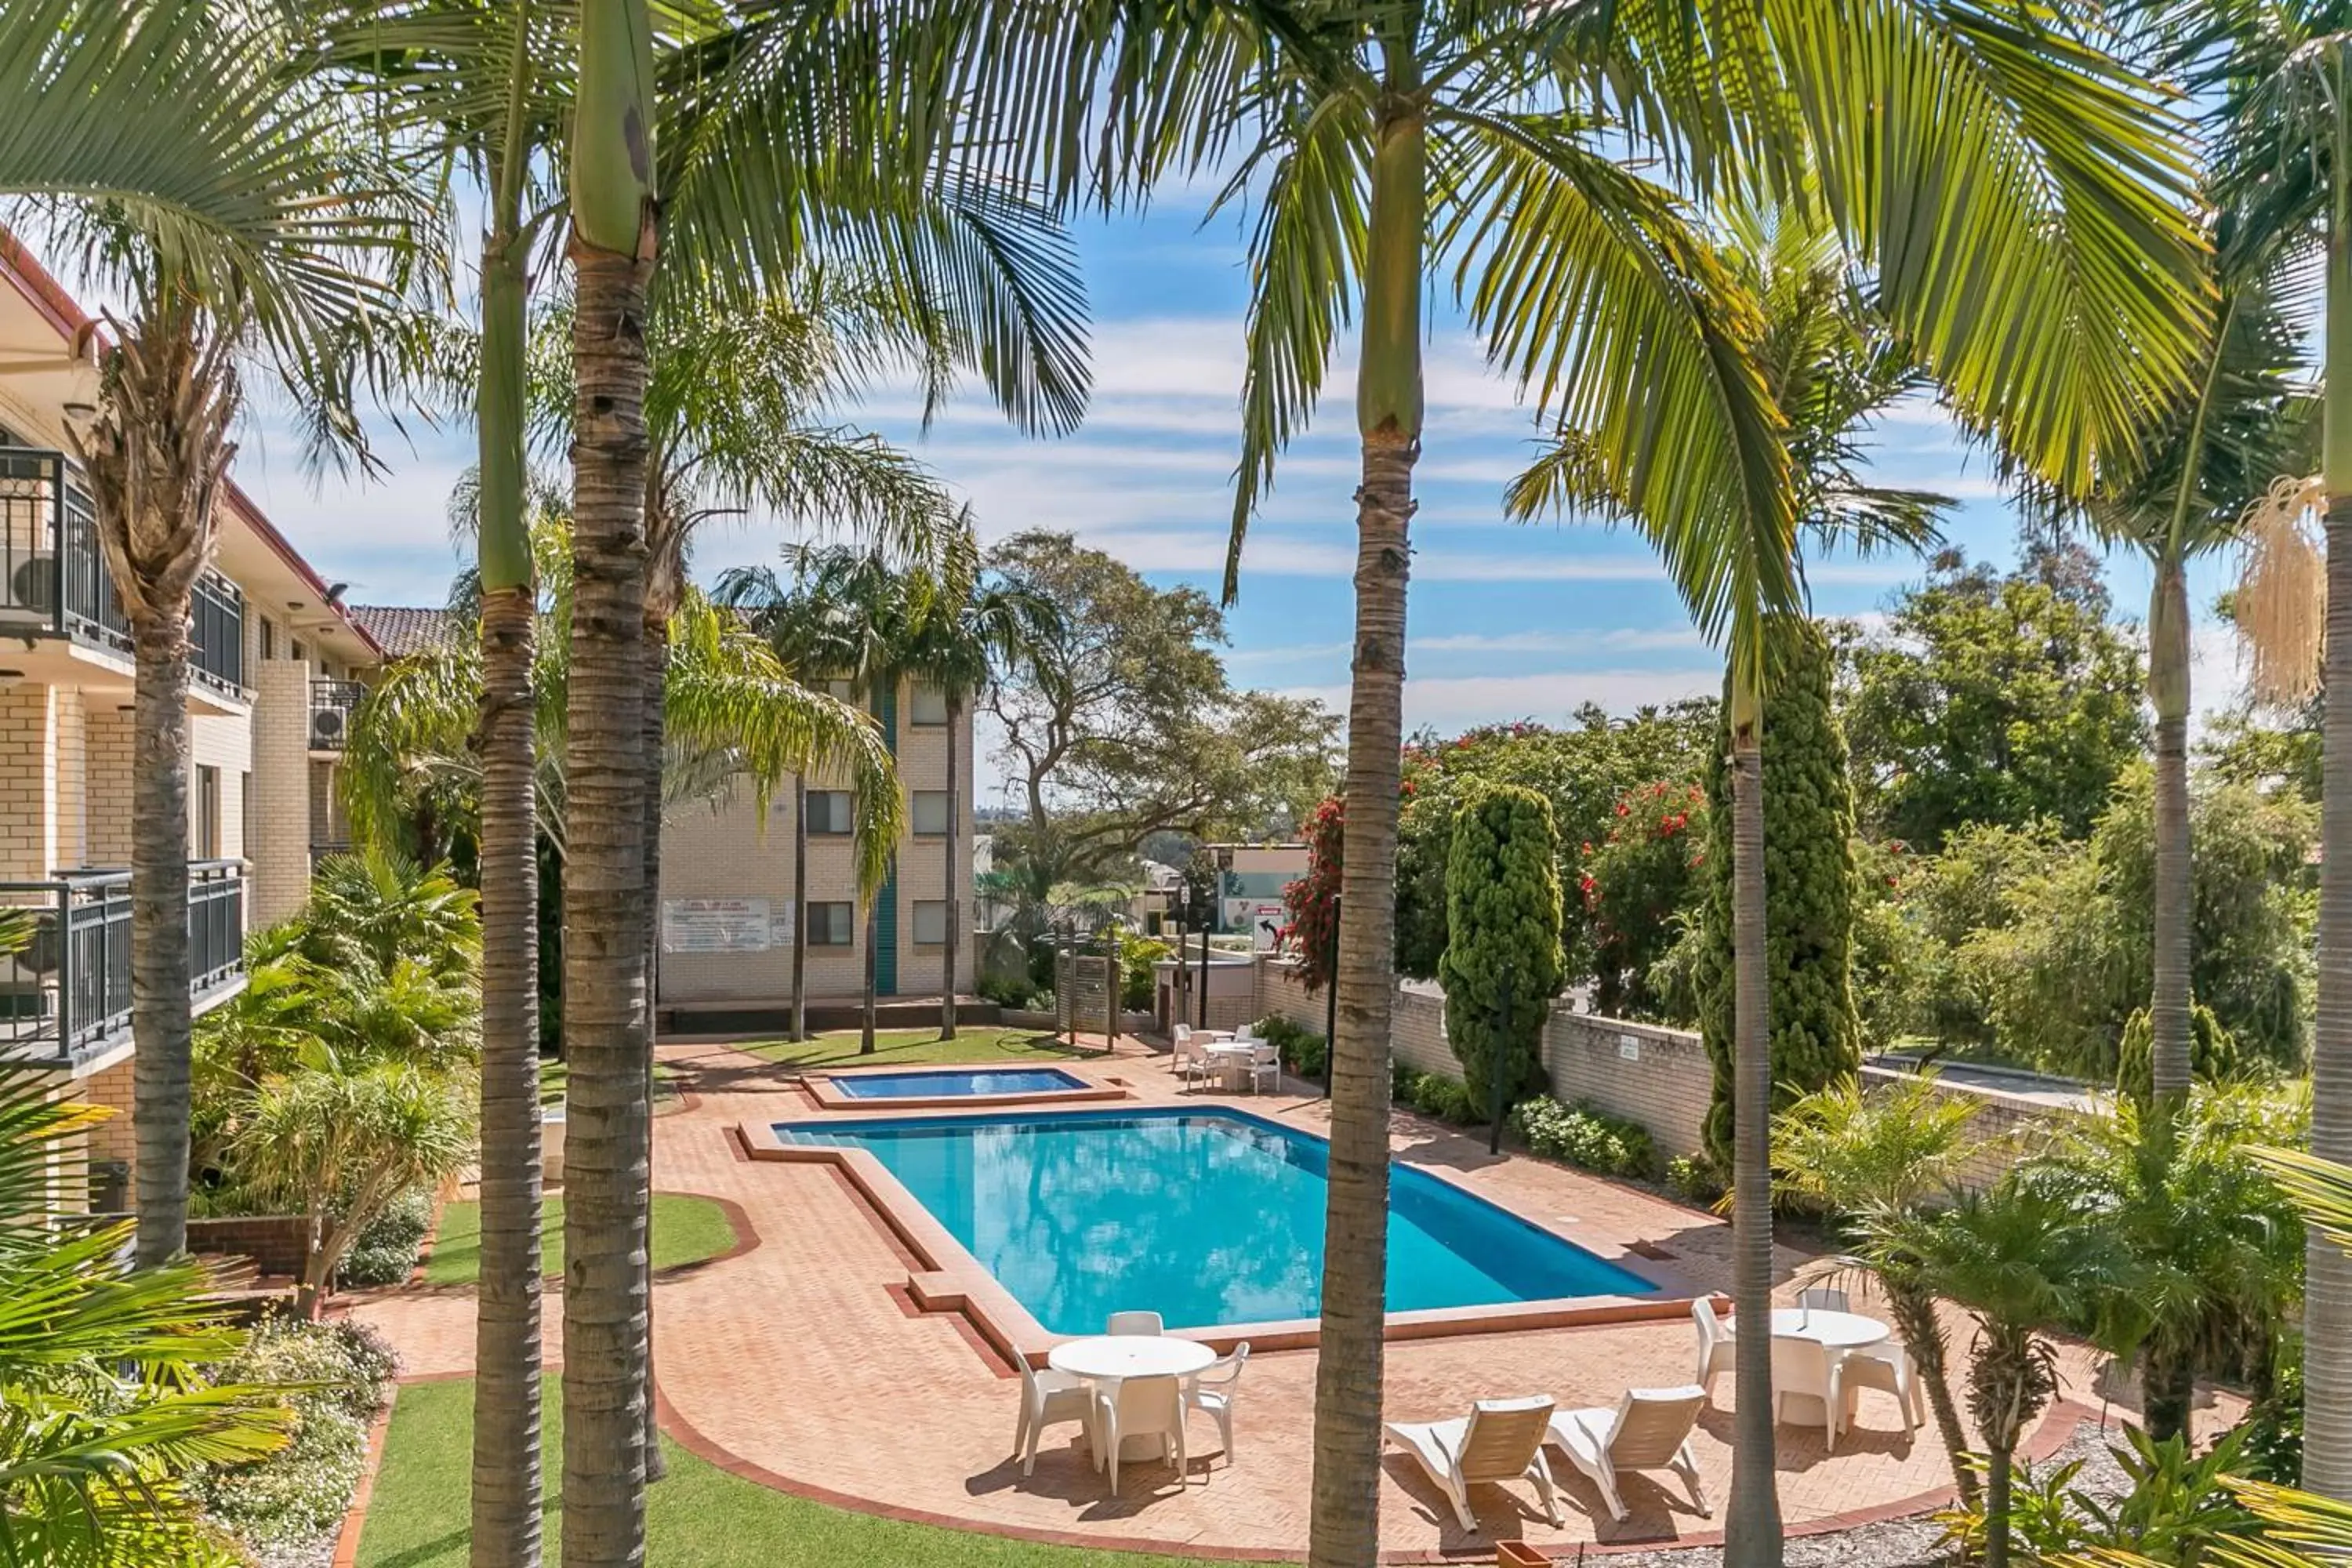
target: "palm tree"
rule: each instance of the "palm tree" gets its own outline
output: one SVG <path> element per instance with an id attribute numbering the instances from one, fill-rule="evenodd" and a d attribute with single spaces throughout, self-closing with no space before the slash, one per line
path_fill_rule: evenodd
<path id="1" fill-rule="evenodd" d="M 1614 468 L 1595 457 L 1608 447 L 1605 427 L 1561 416 L 1555 446 L 1513 485 L 1508 500 L 1515 516 L 1562 510 L 1633 522 L 1652 537 L 1697 618 L 1706 623 L 1712 595 L 1733 595 L 1727 706 L 1732 729 L 1734 1083 L 1732 1193 L 1736 1309 L 1756 1322 L 1769 1315 L 1772 1279 L 1769 1121 L 1774 1099 L 1764 868 L 1762 682 L 1782 652 L 1813 629 L 1772 596 L 1801 577 L 1795 536 L 1772 533 L 1762 542 L 1740 525 L 1738 496 L 1726 496 L 1719 525 L 1730 557 L 1704 561 L 1717 546 L 1677 541 L 1656 527 Z M 1771 212 L 1734 205 L 1725 216 L 1731 240 L 1720 265 L 1756 309 L 1747 350 L 1775 410 L 1784 506 L 1818 549 L 1848 545 L 1864 554 L 1932 544 L 1946 497 L 1870 485 L 1860 438 L 1876 415 L 1922 382 L 1909 348 L 1855 290 L 1839 238 L 1818 210 L 1798 202 Z M 1777 1535 L 1769 1364 L 1754 1355 L 1738 1364 L 1733 1509 L 1749 1534 Z M 1957 1440 L 1957 1417 L 1948 1426 L 1938 1423 L 1948 1445 Z"/>
<path id="2" fill-rule="evenodd" d="M 1310 416 L 1341 328 L 1362 317 L 1355 413 L 1362 447 L 1345 854 L 1353 881 L 1377 890 L 1393 881 L 1411 479 L 1422 437 L 1421 301 L 1427 277 L 1451 270 L 1499 361 L 1599 443 L 1587 456 L 1654 531 L 1707 631 L 1732 633 L 1747 861 L 1760 850 L 1753 806 L 1765 615 L 1798 609 L 1781 424 L 1750 354 L 1752 312 L 1673 188 L 1634 171 L 1648 157 L 1707 186 L 1741 170 L 1789 189 L 1811 163 L 1839 231 L 1895 326 L 1966 406 L 2012 414 L 2020 448 L 2079 488 L 2151 392 L 2182 378 L 2196 328 L 2193 235 L 2171 115 L 2094 49 L 1911 0 L 1730 10 L 1706 5 L 1453 8 L 1213 4 L 1139 17 L 1129 7 L 977 0 L 987 30 L 965 57 L 966 101 L 1009 151 L 1048 161 L 1063 190 L 1092 192 L 1173 168 L 1232 168 L 1228 200 L 1262 196 L 1253 240 L 1236 543 L 1281 447 Z M 1345 924 L 1339 958 L 1311 1561 L 1336 1568 L 1376 1553 L 1392 913 L 1377 891 Z M 1779 1561 L 1769 1459 L 1745 1445 L 1729 1535 L 1740 1568 Z M 1761 1202 L 1765 1116 L 1759 1079 L 1747 1150 Z M 1760 1049 L 1765 1017 L 1751 973 L 1741 1036 Z M 1759 935 L 1750 885 L 1746 950 Z"/>
<path id="3" fill-rule="evenodd" d="M 1921 1258 L 1903 1247 L 1903 1236 L 1990 1145 L 1970 1131 L 1981 1102 L 1939 1091 L 1931 1074 L 1865 1089 L 1851 1077 L 1795 1100 L 1771 1121 L 1771 1152 L 1776 1194 L 1825 1209 L 1854 1249 L 1853 1260 L 1877 1278 L 1923 1384 L 1964 1505 L 1977 1502 L 1978 1482 L 1949 1384 L 1947 1345 L 1935 1296 L 1923 1277 Z"/>
<path id="4" fill-rule="evenodd" d="M 971 702 L 1004 667 L 1017 667 L 1060 620 L 1053 603 L 1016 585 L 983 580 L 978 542 L 968 517 L 963 518 L 940 565 L 939 592 L 925 607 L 908 660 L 914 674 L 943 693 L 946 709 L 946 791 L 950 808 L 945 844 L 945 942 L 941 984 L 941 1038 L 954 1038 L 957 1031 L 957 968 L 962 937 L 961 913 L 971 885 L 970 866 L 962 848 L 958 752 L 961 731 Z"/>
<path id="5" fill-rule="evenodd" d="M 288 79 L 278 65 L 286 41 L 266 20 L 236 7 L 187 7 L 188 19 L 100 20 L 119 41 L 153 43 L 174 68 L 202 61 L 210 74 L 166 94 L 183 108 L 197 85 L 221 106 L 207 140 L 223 156 L 210 215 L 70 179 L 41 188 L 54 232 L 88 274 L 121 293 L 129 314 L 87 334 L 100 367 L 97 405 L 69 412 L 68 439 L 86 472 L 107 567 L 131 629 L 135 667 L 132 978 L 141 1260 L 158 1265 L 184 1249 L 188 1191 L 190 984 L 187 925 L 187 695 L 192 595 L 216 546 L 215 509 L 235 447 L 230 435 L 242 404 L 242 368 L 259 367 L 292 390 L 316 450 L 341 460 L 366 456 L 351 405 L 360 355 L 373 380 L 381 346 L 373 315 L 393 302 L 384 270 L 411 247 L 419 210 L 340 126 L 331 102 L 314 79 Z M 0 53 L 48 77 L 48 92 L 91 91 L 82 68 L 50 54 L 62 41 L 25 41 L 13 26 Z M 95 171 L 110 160 L 78 160 L 61 140 L 46 167 Z M 79 12 L 49 5 L 21 22 L 61 24 Z M 159 154 L 141 142 L 160 172 L 196 147 Z M 114 167 L 141 161 L 128 143 Z"/>
<path id="6" fill-rule="evenodd" d="M 2012 1173 L 1988 1192 L 1958 1194 L 1948 1205 L 1899 1225 L 1900 1245 L 1917 1258 L 1925 1288 L 1967 1310 L 1978 1328 L 1969 1376 L 1969 1408 L 1988 1449 L 1985 1503 L 1987 1568 L 2007 1568 L 2013 1458 L 2018 1443 L 2057 1392 L 2054 1356 L 2042 1333 L 2077 1319 L 2094 1299 L 2109 1291 L 2125 1274 L 2111 1241 L 2097 1222 L 2058 1193 L 2021 1181 Z"/>

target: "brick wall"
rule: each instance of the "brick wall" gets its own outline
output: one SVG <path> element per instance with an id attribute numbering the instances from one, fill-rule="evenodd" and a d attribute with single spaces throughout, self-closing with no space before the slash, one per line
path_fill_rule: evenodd
<path id="1" fill-rule="evenodd" d="M 188 1251 L 198 1256 L 249 1258 L 263 1274 L 299 1277 L 307 1258 L 310 1230 L 308 1217 L 299 1215 L 199 1218 L 188 1220 Z"/>
<path id="2" fill-rule="evenodd" d="M 279 658 L 252 664 L 256 698 L 249 732 L 254 841 L 244 847 L 251 864 L 247 924 L 256 929 L 294 915 L 306 900 L 310 869 L 310 841 L 313 809 L 308 727 L 311 671 L 309 663 Z"/>
<path id="3" fill-rule="evenodd" d="M 1692 1032 L 1576 1013 L 1562 1002 L 1549 1015 L 1542 1042 L 1543 1058 L 1557 1099 L 1583 1101 L 1646 1127 L 1665 1155 L 1693 1152 L 1701 1145 L 1703 1120 L 1713 1091 L 1711 1071 L 1700 1037 Z M 2073 1111 L 2054 1098 L 1939 1079 L 1937 1093 L 1968 1097 L 1979 1106 L 1976 1133 L 1999 1142 L 1962 1174 L 1967 1185 L 1986 1185 Z M 1399 986 L 1392 1023 L 1393 1058 L 1423 1070 L 1459 1077 L 1462 1070 L 1444 1037 L 1443 991 L 1432 983 L 1406 982 Z M 1319 1034 L 1324 1025 L 1324 1000 L 1308 994 L 1290 960 L 1260 960 L 1257 1002 L 1260 1015 L 1278 1013 Z M 1888 1069 L 1865 1066 L 1864 1079 L 1888 1082 L 1902 1075 Z"/>
<path id="4" fill-rule="evenodd" d="M 102 698 L 85 704 L 85 864 L 96 867 L 128 867 L 131 858 L 133 725 L 127 705 L 107 701 Z"/>
<path id="5" fill-rule="evenodd" d="M 54 862 L 53 769 L 54 738 L 49 687 L 23 684 L 0 687 L 0 880 L 38 879 L 47 876 Z"/>
<path id="6" fill-rule="evenodd" d="M 202 791 L 197 787 L 198 768 L 214 768 L 219 782 L 217 848 L 214 858 L 238 858 L 244 855 L 244 796 L 255 753 L 250 716 L 198 714 L 189 718 L 189 852 L 192 858 L 205 858 Z"/>

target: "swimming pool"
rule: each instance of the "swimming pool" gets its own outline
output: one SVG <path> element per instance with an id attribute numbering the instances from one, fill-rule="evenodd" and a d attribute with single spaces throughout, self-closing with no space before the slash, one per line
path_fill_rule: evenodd
<path id="1" fill-rule="evenodd" d="M 861 1100 L 935 1099 L 1051 1093 L 1089 1089 L 1087 1080 L 1058 1068 L 956 1068 L 832 1075 L 831 1083 L 844 1097 Z"/>
<path id="2" fill-rule="evenodd" d="M 1172 1329 L 1311 1319 L 1319 1312 L 1328 1151 L 1323 1140 L 1243 1112 L 1171 1109 L 877 1121 L 844 1125 L 777 1123 L 783 1143 L 866 1149 L 1045 1329 L 1056 1333 L 1097 1333 L 1111 1310 L 1155 1309 Z M 1387 1310 L 1393 1312 L 1602 1296 L 1649 1296 L 1654 1284 L 1425 1172 L 1391 1163 Z"/>

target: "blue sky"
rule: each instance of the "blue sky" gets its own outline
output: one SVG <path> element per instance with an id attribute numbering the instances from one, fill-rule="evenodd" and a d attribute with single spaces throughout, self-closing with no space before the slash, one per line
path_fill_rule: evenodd
<path id="1" fill-rule="evenodd" d="M 1203 226 L 1199 206 L 1169 202 L 1146 216 L 1086 223 L 1078 234 L 1094 313 L 1095 396 L 1080 432 L 1055 442 L 1022 438 L 969 390 L 924 436 L 910 399 L 884 395 L 845 415 L 907 442 L 973 504 L 986 538 L 1039 526 L 1070 531 L 1161 583 L 1192 582 L 1213 593 L 1220 582 L 1236 436 L 1244 278 L 1242 230 L 1229 215 Z M 1635 537 L 1591 528 L 1511 525 L 1500 516 L 1501 487 L 1535 450 L 1536 426 L 1507 384 L 1485 374 L 1478 350 L 1440 292 L 1427 355 L 1429 391 L 1409 626 L 1407 723 L 1448 728 L 1517 717 L 1556 721 L 1587 699 L 1614 710 L 1715 689 L 1719 670 Z M 1327 384 L 1335 395 L 1278 468 L 1276 488 L 1251 535 L 1227 658 L 1237 681 L 1346 702 L 1355 474 L 1351 343 Z M 349 580 L 354 602 L 438 602 L 455 562 L 442 511 L 451 483 L 471 458 L 467 432 L 429 433 L 412 447 L 387 440 L 388 480 L 315 489 L 301 475 L 290 442 L 262 428 L 250 434 L 237 470 L 268 511 L 331 580 Z M 1984 458 L 1965 453 L 1932 407 L 1900 408 L 1875 433 L 1872 463 L 1880 479 L 1959 497 L 1949 536 L 1973 557 L 2012 558 L 2012 523 Z M 1869 615 L 1922 571 L 1917 563 L 1830 560 L 1811 570 L 1817 609 L 1827 615 Z M 711 531 L 698 551 L 697 574 L 771 556 L 783 531 L 772 521 Z M 2227 635 L 2208 624 L 2200 632 L 2200 708 L 2220 705 L 2236 684 Z M 2138 618 L 2147 578 L 2133 559 L 2116 557 L 2109 572 L 2120 617 Z M 2221 566 L 2209 563 L 2191 587 L 2201 610 L 2220 584 Z"/>

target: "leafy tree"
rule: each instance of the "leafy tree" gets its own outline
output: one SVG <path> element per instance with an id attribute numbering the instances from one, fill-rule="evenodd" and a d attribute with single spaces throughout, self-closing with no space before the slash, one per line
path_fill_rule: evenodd
<path id="1" fill-rule="evenodd" d="M 1343 917 L 1344 800 L 1336 795 L 1323 801 L 1307 817 L 1301 833 L 1310 851 L 1307 875 L 1286 886 L 1283 898 L 1289 919 L 1286 939 L 1297 957 L 1300 979 L 1311 995 L 1333 983 L 1337 921 Z"/>
<path id="2" fill-rule="evenodd" d="M 2121 1036 L 2115 1088 L 2117 1099 L 2131 1100 L 2144 1113 L 2151 1113 L 2155 1103 L 2153 1024 L 2146 1009 L 2134 1012 L 2126 1022 Z M 2197 1003 L 2191 1009 L 2191 1071 L 2194 1083 L 2212 1085 L 2237 1081 L 2243 1065 L 2235 1043 L 2211 1009 Z"/>
<path id="3" fill-rule="evenodd" d="M 1462 808 L 1454 831 L 1448 876 L 1449 943 L 1441 967 L 1447 1038 L 1462 1066 L 1474 1106 L 1510 1105 L 1546 1086 L 1540 1043 L 1552 1000 L 1560 988 L 1559 939 L 1562 891 L 1558 873 L 1557 838 L 1547 801 L 1534 791 L 1499 785 Z"/>
<path id="4" fill-rule="evenodd" d="M 1870 832 L 1931 851 L 1961 825 L 2054 823 L 2069 837 L 2087 835 L 2121 772 L 2146 747 L 2140 656 L 2128 637 L 2109 623 L 2105 587 L 2065 574 L 2074 563 L 2063 554 L 2004 576 L 1949 551 L 1937 559 L 1927 583 L 1898 598 L 1885 627 L 1867 636 L 1842 629 L 1843 718 L 1852 753 L 1857 810 Z"/>
<path id="5" fill-rule="evenodd" d="M 1631 792 L 1615 805 L 1616 818 L 1600 843 L 1584 845 L 1576 891 L 1591 931 L 1595 983 L 1594 1011 L 1612 1017 L 1651 1018 L 1664 1016 L 1667 1005 L 1655 967 L 1684 933 L 1683 919 L 1695 911 L 1709 834 L 1707 796 L 1702 785 L 1657 781 Z"/>
<path id="6" fill-rule="evenodd" d="M 232 1164 L 249 1189 L 289 1205 L 308 1220 L 307 1257 L 298 1287 L 297 1310 L 311 1315 L 352 1242 L 394 1196 L 409 1188 L 438 1182 L 462 1169 L 475 1152 L 475 1116 L 457 1083 L 446 1077 L 412 1066 L 380 1065 L 352 1071 L 302 1071 L 262 1087 L 231 1151 Z"/>
<path id="7" fill-rule="evenodd" d="M 1936 1297 L 1925 1275 L 1923 1260 L 1905 1244 L 1906 1230 L 1931 1210 L 1989 1146 L 1971 1126 L 1983 1103 L 1970 1097 L 1943 1093 L 1929 1073 L 1864 1089 L 1858 1076 L 1847 1076 L 1795 1100 L 1772 1119 L 1771 1152 L 1775 1193 L 1825 1211 L 1856 1260 L 1878 1279 L 1923 1384 L 1964 1505 L 1976 1502 L 1979 1484 L 1948 1380 L 1948 1350 Z"/>
<path id="8" fill-rule="evenodd" d="M 1783 620 L 1770 633 L 1773 705 L 1761 746 L 1763 831 L 1770 898 L 1763 911 L 1769 966 L 1770 1080 L 1776 1107 L 1854 1073 L 1859 1069 L 1859 1024 L 1851 981 L 1855 872 L 1852 844 L 1853 811 L 1843 738 L 1831 703 L 1831 654 L 1826 637 L 1808 622 Z M 1708 768 L 1708 839 L 1702 870 L 1705 889 L 1696 973 L 1702 1034 L 1714 1072 L 1714 1090 L 1705 1127 L 1706 1147 L 1719 1172 L 1733 1171 L 1735 1032 L 1733 831 L 1728 767 L 1718 760 Z M 1727 727 L 1719 736 L 1728 755 Z"/>
<path id="9" fill-rule="evenodd" d="M 387 973 L 404 962 L 420 964 L 430 973 L 452 979 L 472 979 L 478 971 L 481 940 L 478 894 L 458 883 L 446 862 L 426 867 L 394 850 L 372 846 L 359 853 L 324 856 L 314 867 L 302 925 L 310 956 L 321 963 L 344 963 L 355 957 Z"/>
<path id="10" fill-rule="evenodd" d="M 993 685 L 983 704 L 1003 729 L 998 758 L 1022 820 L 998 831 L 998 855 L 1014 858 L 1034 904 L 1056 882 L 1097 880 L 1124 863 L 1149 835 L 1175 829 L 1202 840 L 1289 829 L 1330 792 L 1337 719 L 1318 703 L 1232 688 L 1217 650 L 1226 637 L 1223 616 L 1203 594 L 1188 587 L 1158 590 L 1117 559 L 1056 533 L 1028 531 L 998 544 L 989 563 L 1007 589 L 1056 605 L 1060 624 L 1034 643 L 1027 664 Z"/>
<path id="11" fill-rule="evenodd" d="M 1618 720 L 1594 703 L 1580 706 L 1570 727 L 1555 728 L 1527 722 L 1485 726 L 1447 740 L 1424 731 L 1409 742 L 1403 756 L 1397 860 L 1396 963 L 1400 972 L 1417 978 L 1434 979 L 1447 940 L 1444 881 L 1454 817 L 1463 803 L 1498 783 L 1535 789 L 1548 797 L 1560 839 L 1562 884 L 1576 886 L 1587 845 L 1599 845 L 1615 824 L 1614 806 L 1630 791 L 1652 782 L 1696 783 L 1717 729 L 1717 704 L 1710 698 L 1643 709 Z M 1570 900 L 1564 928 L 1565 973 L 1571 982 L 1594 973 L 1593 927 L 1580 900 Z"/>

